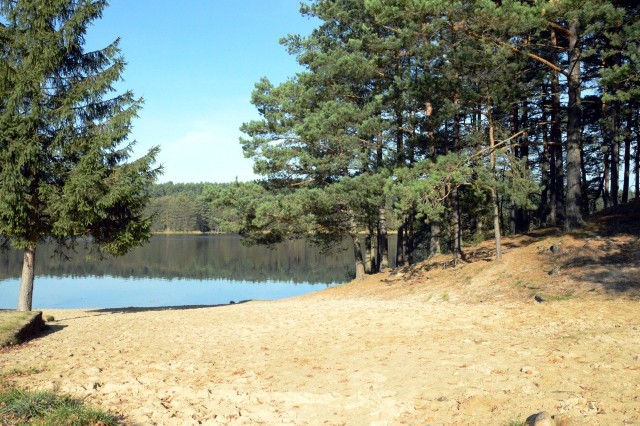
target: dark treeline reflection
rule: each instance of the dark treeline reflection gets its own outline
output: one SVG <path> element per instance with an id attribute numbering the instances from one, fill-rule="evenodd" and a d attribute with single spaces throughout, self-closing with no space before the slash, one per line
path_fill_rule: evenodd
<path id="1" fill-rule="evenodd" d="M 352 251 L 344 250 L 325 255 L 316 247 L 305 241 L 293 241 L 280 244 L 271 249 L 260 246 L 244 246 L 240 237 L 231 235 L 209 236 L 176 235 L 172 236 L 154 236 L 148 244 L 133 250 L 125 256 L 103 260 L 87 259 L 87 252 L 82 247 L 66 261 L 55 255 L 53 245 L 45 244 L 39 245 L 36 259 L 36 276 L 108 276 L 137 278 L 190 279 L 229 279 L 243 281 L 285 281 L 323 283 L 346 282 L 354 275 Z M 0 279 L 19 277 L 22 266 L 22 252 L 12 249 L 0 254 Z"/>

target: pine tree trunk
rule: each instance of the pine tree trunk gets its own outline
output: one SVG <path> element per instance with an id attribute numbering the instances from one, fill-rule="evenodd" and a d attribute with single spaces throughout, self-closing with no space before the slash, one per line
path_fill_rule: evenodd
<path id="1" fill-rule="evenodd" d="M 496 247 L 496 259 L 501 259 L 501 238 L 500 221 L 499 208 L 497 196 L 497 190 L 495 185 L 492 185 L 490 190 L 491 194 L 494 235 Z M 490 108 L 490 105 L 488 108 L 489 132 L 490 146 L 491 150 L 490 153 L 490 164 L 493 176 L 495 177 L 495 168 L 496 164 L 494 151 L 495 145 L 494 126 Z"/>
<path id="2" fill-rule="evenodd" d="M 32 311 L 32 306 L 33 294 L 35 258 L 36 251 L 35 247 L 25 249 L 23 256 L 23 265 L 18 297 L 18 311 Z"/>
<path id="3" fill-rule="evenodd" d="M 632 137 L 631 130 L 633 125 L 632 120 L 632 115 L 629 111 L 626 118 L 627 124 L 627 128 L 624 141 L 624 146 L 625 150 L 624 157 L 624 170 L 623 183 L 622 202 L 627 203 L 629 199 L 630 168 L 631 156 L 631 141 Z"/>
<path id="4" fill-rule="evenodd" d="M 552 158 L 549 144 L 547 127 L 544 125 L 543 132 L 543 149 L 540 160 L 541 178 L 541 184 L 542 188 L 540 206 L 539 205 L 538 215 L 541 225 L 545 226 L 548 224 L 550 208 L 549 203 L 550 182 L 551 176 L 551 160 Z M 547 121 L 546 112 L 543 112 L 542 120 Z M 547 105 L 545 104 L 543 111 L 546 109 Z"/>
<path id="5" fill-rule="evenodd" d="M 610 144 L 605 144 L 603 152 L 603 166 L 604 170 L 603 175 L 603 204 L 605 209 L 609 207 L 611 203 L 610 196 Z"/>
<path id="6" fill-rule="evenodd" d="M 365 236 L 365 273 L 368 274 L 372 274 L 373 272 L 372 251 L 372 239 L 371 232 Z"/>
<path id="7" fill-rule="evenodd" d="M 360 280 L 364 279 L 365 275 L 365 264 L 364 264 L 362 248 L 357 234 L 351 236 L 352 240 L 355 259 L 355 273 L 356 271 L 355 279 Z"/>
<path id="8" fill-rule="evenodd" d="M 396 252 L 396 267 L 400 267 L 405 266 L 405 257 L 403 252 L 405 247 L 406 247 L 404 239 L 405 235 L 405 224 L 403 223 L 398 229 L 397 233 Z"/>
<path id="9" fill-rule="evenodd" d="M 636 113 L 636 168 L 635 166 L 636 174 L 636 200 L 640 199 L 640 113 Z"/>
<path id="10" fill-rule="evenodd" d="M 406 234 L 405 243 L 406 247 L 405 250 L 406 258 L 406 262 L 409 266 L 414 263 L 414 259 L 415 239 L 414 232 L 415 212 L 413 208 L 411 208 L 409 214 L 407 222 Z"/>
<path id="11" fill-rule="evenodd" d="M 378 269 L 381 271 L 389 268 L 388 241 L 387 229 L 386 216 L 386 209 L 384 205 L 379 208 L 378 229 L 377 258 Z"/>
<path id="12" fill-rule="evenodd" d="M 614 111 L 612 115 L 612 126 L 611 155 L 611 165 L 610 169 L 611 177 L 611 201 L 614 206 L 618 205 L 619 201 L 619 185 L 620 153 L 620 140 L 618 135 L 619 131 L 619 116 L 618 111 L 619 107 L 616 105 L 613 109 Z"/>
<path id="13" fill-rule="evenodd" d="M 569 65 L 570 75 L 568 83 L 569 88 L 568 99 L 567 142 L 567 183 L 565 217 L 565 230 L 569 231 L 584 227 L 586 224 L 582 216 L 582 205 L 583 207 L 581 180 L 581 134 L 582 128 L 581 83 L 581 69 L 579 41 L 579 23 L 578 19 L 572 19 L 569 28 Z"/>
<path id="14" fill-rule="evenodd" d="M 582 205 L 581 207 L 583 215 L 589 215 L 589 207 L 588 202 L 589 204 L 588 183 L 588 177 L 586 169 L 585 158 L 584 159 L 585 153 L 581 146 L 580 153 L 581 180 Z"/>
<path id="15" fill-rule="evenodd" d="M 459 193 L 457 187 L 451 191 L 451 196 L 453 201 L 452 212 L 452 216 L 453 244 L 454 266 L 457 266 L 458 260 L 461 255 L 462 255 L 461 234 L 460 208 L 459 201 Z"/>
<path id="16" fill-rule="evenodd" d="M 561 110 L 559 72 L 553 70 L 551 80 L 552 99 L 550 136 L 553 152 L 553 166 L 551 196 L 551 210 L 550 217 L 552 226 L 561 226 L 564 222 L 565 199 L 564 196 L 564 169 L 561 126 Z M 558 46 L 555 30 L 551 30 L 551 42 L 554 47 Z"/>
<path id="17" fill-rule="evenodd" d="M 440 233 L 441 231 L 439 223 L 433 222 L 430 225 L 430 234 L 429 253 L 429 257 L 433 257 L 437 255 L 441 254 L 440 237 Z"/>

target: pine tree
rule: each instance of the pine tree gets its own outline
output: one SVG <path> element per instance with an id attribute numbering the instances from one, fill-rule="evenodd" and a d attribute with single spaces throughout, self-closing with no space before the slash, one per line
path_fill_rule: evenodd
<path id="1" fill-rule="evenodd" d="M 133 119 L 142 104 L 131 91 L 115 95 L 113 85 L 120 79 L 125 65 L 116 41 L 105 48 L 94 52 L 84 52 L 86 28 L 100 16 L 107 3 L 101 0 L 1 0 L 0 4 L 2 49 L 0 61 L 0 234 L 25 252 L 17 310 L 32 310 L 34 263 L 37 245 L 45 239 L 57 240 L 61 250 L 71 249 L 80 241 L 87 243 L 100 255 L 119 255 L 147 240 L 150 234 L 151 220 L 143 211 L 148 198 L 148 190 L 160 170 L 153 165 L 157 149 L 152 149 L 143 157 L 129 162 L 133 143 L 127 141 Z"/>

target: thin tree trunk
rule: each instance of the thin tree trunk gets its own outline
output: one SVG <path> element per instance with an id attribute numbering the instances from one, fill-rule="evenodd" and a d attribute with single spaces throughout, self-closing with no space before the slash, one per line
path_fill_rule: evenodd
<path id="1" fill-rule="evenodd" d="M 627 203 L 629 199 L 629 192 L 631 157 L 631 143 L 632 135 L 631 131 L 633 123 L 632 122 L 632 115 L 630 111 L 626 116 L 627 126 L 624 142 L 624 147 L 625 151 L 624 156 L 624 172 L 623 183 L 622 202 Z"/>
<path id="2" fill-rule="evenodd" d="M 35 267 L 35 257 L 36 251 L 35 247 L 24 249 L 23 260 L 23 265 L 18 297 L 18 311 L 31 311 L 32 309 L 33 291 Z"/>
<path id="3" fill-rule="evenodd" d="M 452 215 L 453 245 L 454 262 L 454 266 L 457 266 L 458 258 L 462 256 L 461 241 L 461 230 L 459 194 L 458 188 L 456 188 L 451 191 L 451 195 L 453 203 L 452 210 Z"/>
<path id="4" fill-rule="evenodd" d="M 496 185 L 492 183 L 490 190 L 491 199 L 495 242 L 496 246 L 496 259 L 501 259 L 501 241 L 500 218 Z M 495 145 L 494 125 L 491 110 L 491 99 L 488 98 L 487 114 L 489 125 L 490 157 L 490 164 L 493 177 L 495 178 L 496 174 L 495 167 L 496 167 L 495 152 L 494 153 Z"/>
<path id="5" fill-rule="evenodd" d="M 429 257 L 433 257 L 437 255 L 441 254 L 440 237 L 441 237 L 440 233 L 441 231 L 439 223 L 433 222 L 430 225 L 430 234 L 429 253 Z"/>
<path id="6" fill-rule="evenodd" d="M 559 73 L 556 71 L 552 71 L 551 78 L 552 101 L 551 116 L 551 124 L 550 135 L 553 152 L 553 177 L 551 197 L 551 210 L 550 217 L 552 226 L 558 226 L 564 224 L 564 206 L 565 202 L 564 193 L 564 168 L 561 126 L 560 122 L 561 116 L 560 85 L 559 80 Z M 554 47 L 558 46 L 555 30 L 551 30 L 551 42 Z"/>
<path id="7" fill-rule="evenodd" d="M 609 207 L 611 203 L 610 194 L 610 154 L 611 150 L 610 144 L 605 144 L 603 152 L 603 165 L 604 169 L 603 176 L 603 204 L 605 209 Z"/>
<path id="8" fill-rule="evenodd" d="M 585 156 L 584 151 L 581 145 L 580 154 L 581 180 L 582 205 L 582 215 L 589 215 L 589 209 L 588 202 L 589 204 L 588 187 L 588 178 L 584 156 Z"/>
<path id="9" fill-rule="evenodd" d="M 613 108 L 611 124 L 612 123 L 611 156 L 611 166 L 610 170 L 611 176 L 611 201 L 614 206 L 618 205 L 619 201 L 619 185 L 620 153 L 620 141 L 618 133 L 619 133 L 619 105 L 616 103 Z"/>
<path id="10" fill-rule="evenodd" d="M 370 231 L 365 237 L 365 254 L 364 258 L 365 264 L 365 274 L 373 274 L 372 249 L 372 232 Z"/>
<path id="11" fill-rule="evenodd" d="M 569 231 L 586 226 L 581 209 L 583 204 L 581 182 L 581 134 L 582 128 L 581 83 L 581 69 L 579 39 L 578 33 L 579 29 L 579 23 L 578 19 L 572 19 L 569 28 L 569 70 L 570 77 L 568 83 L 569 88 L 568 99 L 567 144 L 567 187 L 565 223 L 565 230 Z"/>
<path id="12" fill-rule="evenodd" d="M 552 158 L 549 143 L 549 137 L 546 125 L 543 129 L 543 149 L 540 160 L 541 178 L 541 183 L 542 187 L 541 198 L 538 214 L 539 219 L 542 226 L 546 226 L 548 223 L 550 209 L 549 204 L 550 181 L 551 175 L 551 160 Z M 548 105 L 545 103 L 542 120 L 547 122 L 547 116 L 546 109 Z"/>
<path id="13" fill-rule="evenodd" d="M 415 212 L 414 208 L 411 208 L 409 214 L 407 222 L 406 234 L 405 243 L 406 262 L 410 265 L 414 263 L 414 259 L 415 239 L 414 232 Z"/>
<path id="14" fill-rule="evenodd" d="M 363 252 L 358 233 L 358 229 L 356 221 L 350 208 L 348 208 L 349 219 L 350 223 L 350 236 L 352 240 L 353 247 L 355 260 L 355 270 L 356 274 L 355 279 L 360 280 L 364 278 L 365 274 L 365 265 Z"/>
<path id="15" fill-rule="evenodd" d="M 404 237 L 405 231 L 405 225 L 404 223 L 398 228 L 397 232 L 396 255 L 396 267 L 406 266 L 404 260 L 405 258 L 403 252 L 405 247 Z"/>
<path id="16" fill-rule="evenodd" d="M 381 271 L 389 268 L 388 243 L 387 227 L 386 220 L 386 209 L 384 205 L 379 208 L 378 229 L 377 257 L 377 263 L 379 267 L 378 269 Z"/>
<path id="17" fill-rule="evenodd" d="M 351 236 L 352 240 L 355 259 L 355 273 L 356 271 L 355 279 L 360 280 L 364 279 L 365 275 L 365 264 L 364 264 L 362 248 L 357 234 Z"/>
<path id="18" fill-rule="evenodd" d="M 640 199 L 640 113 L 636 113 L 636 142 L 635 163 L 635 199 Z"/>
<path id="19" fill-rule="evenodd" d="M 603 191 L 602 195 L 604 209 L 608 208 L 611 204 L 610 191 L 610 166 L 612 131 L 612 127 L 610 113 L 610 107 L 607 102 L 605 97 L 603 97 L 601 109 L 602 121 L 601 119 L 602 137 L 603 167 L 604 168 L 603 183 Z M 602 58 L 601 63 L 601 69 L 604 71 L 607 67 L 607 62 L 606 58 Z M 608 91 L 608 87 L 604 84 L 603 89 L 603 95 L 606 95 Z"/>

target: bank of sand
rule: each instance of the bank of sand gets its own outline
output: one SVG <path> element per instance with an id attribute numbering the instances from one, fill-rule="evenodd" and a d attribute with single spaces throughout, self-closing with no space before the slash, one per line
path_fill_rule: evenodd
<path id="1" fill-rule="evenodd" d="M 423 296 L 385 298 L 344 296 L 336 290 L 324 294 L 271 302 L 252 302 L 218 307 L 138 310 L 71 310 L 45 311 L 57 318 L 52 332 L 23 346 L 0 353 L 2 370 L 36 368 L 38 372 L 10 379 L 28 388 L 58 389 L 123 415 L 125 424 L 185 425 L 190 424 L 345 424 L 349 425 L 388 424 L 505 424 L 541 410 L 565 416 L 571 425 L 640 424 L 640 318 L 636 301 L 563 301 L 539 304 L 524 302 L 454 303 Z"/>

